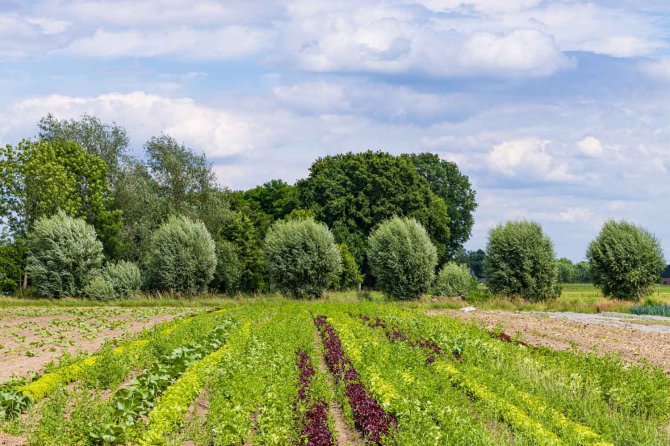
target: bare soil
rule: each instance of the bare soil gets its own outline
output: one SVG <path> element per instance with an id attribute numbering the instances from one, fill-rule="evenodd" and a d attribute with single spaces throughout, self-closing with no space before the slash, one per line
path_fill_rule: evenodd
<path id="1" fill-rule="evenodd" d="M 159 323 L 170 320 L 186 311 L 172 308 L 137 308 L 92 307 L 88 308 L 59 309 L 52 308 L 27 310 L 22 308 L 4 310 L 0 323 L 0 359 L 3 365 L 0 369 L 0 383 L 14 375 L 25 376 L 31 373 L 40 373 L 47 363 L 57 360 L 64 354 L 90 353 L 99 349 L 106 340 L 134 334 Z M 35 314 L 40 311 L 46 314 Z"/>
<path id="2" fill-rule="evenodd" d="M 0 446 L 22 446 L 26 444 L 26 440 L 24 438 L 20 437 L 11 436 L 11 435 L 0 432 Z"/>
<path id="3" fill-rule="evenodd" d="M 623 360 L 633 363 L 648 363 L 660 367 L 670 374 L 670 333 L 649 331 L 649 321 L 619 320 L 610 323 L 607 317 L 592 315 L 572 320 L 566 315 L 526 313 L 491 310 L 478 310 L 470 312 L 451 310 L 430 310 L 426 313 L 433 316 L 444 315 L 472 321 L 489 330 L 502 326 L 507 334 L 513 336 L 519 334 L 523 340 L 532 345 L 540 345 L 559 350 L 565 350 L 574 347 L 584 352 L 592 352 L 600 355 L 611 354 L 620 354 Z M 667 328 L 663 323 L 658 325 Z"/>

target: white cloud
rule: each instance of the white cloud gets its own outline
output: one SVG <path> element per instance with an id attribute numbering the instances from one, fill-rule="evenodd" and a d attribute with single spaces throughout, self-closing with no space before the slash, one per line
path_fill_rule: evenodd
<path id="1" fill-rule="evenodd" d="M 29 131 L 37 120 L 48 113 L 52 113 L 59 118 L 77 118 L 85 113 L 93 114 L 107 121 L 115 121 L 128 129 L 134 141 L 141 143 L 151 136 L 167 133 L 190 146 L 204 151 L 211 157 L 218 157 L 250 152 L 259 144 L 264 143 L 265 133 L 242 115 L 201 105 L 189 98 L 172 99 L 137 91 L 129 94 L 110 93 L 92 97 L 76 97 L 57 95 L 27 99 L 12 105 L 0 114 L 3 124 L 0 128 L 0 139 L 10 142 L 18 136 L 23 137 L 30 135 Z"/>
<path id="2" fill-rule="evenodd" d="M 600 140 L 592 136 L 587 136 L 578 142 L 577 145 L 581 153 L 586 156 L 593 158 L 598 158 L 603 156 L 605 152 L 605 148 Z"/>
<path id="3" fill-rule="evenodd" d="M 487 160 L 488 167 L 493 171 L 501 173 L 507 177 L 513 177 L 522 181 L 527 180 L 566 182 L 575 181 L 576 177 L 569 173 L 566 164 L 556 162 L 546 149 L 549 141 L 536 138 L 527 138 L 503 142 L 497 145 L 489 152 Z"/>
<path id="4" fill-rule="evenodd" d="M 268 45 L 270 36 L 266 31 L 241 26 L 232 26 L 213 30 L 200 30 L 185 28 L 161 31 L 143 31 L 131 30 L 117 31 L 97 30 L 93 36 L 76 40 L 63 50 L 65 53 L 81 55 L 92 57 L 150 57 L 170 55 L 188 59 L 227 59 L 256 53 Z"/>

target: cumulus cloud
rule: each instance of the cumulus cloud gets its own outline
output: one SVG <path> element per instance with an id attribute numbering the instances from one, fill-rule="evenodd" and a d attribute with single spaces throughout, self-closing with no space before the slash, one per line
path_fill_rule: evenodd
<path id="1" fill-rule="evenodd" d="M 605 149 L 601 141 L 593 136 L 587 136 L 578 142 L 577 145 L 581 153 L 586 156 L 594 158 L 598 158 L 604 155 Z"/>
<path id="2" fill-rule="evenodd" d="M 543 140 L 536 138 L 527 138 L 503 142 L 493 147 L 488 156 L 487 162 L 490 169 L 507 177 L 515 177 L 522 181 L 527 180 L 535 180 L 555 182 L 569 182 L 574 181 L 578 178 L 569 173 L 566 163 L 557 163 L 547 150 L 548 140 Z"/>
<path id="3" fill-rule="evenodd" d="M 259 143 L 263 142 L 264 134 L 262 130 L 255 128 L 254 124 L 243 116 L 227 111 L 204 106 L 189 98 L 173 99 L 145 93 L 140 91 L 126 94 L 118 93 L 110 93 L 92 97 L 79 97 L 56 95 L 26 99 L 13 104 L 1 113 L 0 140 L 7 142 L 13 142 L 20 137 L 29 136 L 37 120 L 49 112 L 60 118 L 77 118 L 85 113 L 92 114 L 108 121 L 115 121 L 127 128 L 135 141 L 140 143 L 152 136 L 166 133 L 194 148 L 206 151 L 210 157 L 228 156 L 252 151 Z"/>

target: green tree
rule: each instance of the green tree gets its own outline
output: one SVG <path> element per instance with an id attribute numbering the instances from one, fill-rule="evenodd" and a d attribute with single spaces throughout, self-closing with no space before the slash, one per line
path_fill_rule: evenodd
<path id="1" fill-rule="evenodd" d="M 297 189 L 281 180 L 272 180 L 259 186 L 244 192 L 243 197 L 250 205 L 254 209 L 262 212 L 268 215 L 273 222 L 284 218 L 300 205 L 298 193 Z"/>
<path id="2" fill-rule="evenodd" d="M 342 261 L 342 270 L 334 285 L 337 288 L 341 290 L 348 290 L 356 288 L 362 283 L 363 277 L 354 258 L 348 249 L 347 245 L 341 242 L 338 247 Z"/>
<path id="3" fill-rule="evenodd" d="M 32 278 L 32 283 L 38 295 L 57 298 L 65 296 L 81 296 L 86 285 L 91 277 L 101 266 L 104 258 L 102 244 L 97 238 L 94 228 L 81 219 L 71 218 L 62 211 L 51 217 L 41 218 L 35 223 L 34 229 L 30 235 L 30 251 L 27 268 L 28 272 Z"/>
<path id="4" fill-rule="evenodd" d="M 368 249 L 367 253 L 372 274 L 376 281 L 376 287 L 392 298 L 397 299 L 410 299 L 420 297 L 421 293 L 428 291 L 432 283 L 437 262 L 437 251 L 424 227 L 416 219 L 395 217 L 382 223 L 373 231 L 368 240 Z"/>
<path id="5" fill-rule="evenodd" d="M 580 261 L 575 266 L 577 276 L 576 281 L 578 283 L 588 283 L 592 282 L 590 263 L 586 261 Z"/>
<path id="6" fill-rule="evenodd" d="M 587 251 L 587 255 L 591 268 L 593 283 L 600 288 L 605 296 L 627 300 L 638 300 L 652 293 L 655 284 L 659 282 L 660 275 L 666 265 L 659 240 L 646 229 L 625 221 L 608 221 L 603 226 L 600 233 L 590 244 Z"/>
<path id="7" fill-rule="evenodd" d="M 570 259 L 564 258 L 557 259 L 558 277 L 560 283 L 574 283 L 578 282 L 578 272 L 576 267 Z"/>
<path id="8" fill-rule="evenodd" d="M 419 174 L 413 163 L 407 157 L 397 157 L 386 153 L 369 151 L 361 153 L 350 153 L 324 157 L 312 163 L 309 177 L 297 183 L 303 206 L 312 210 L 317 220 L 325 222 L 332 230 L 338 242 L 346 244 L 366 275 L 370 272 L 365 262 L 366 239 L 377 224 L 396 215 L 415 218 L 426 228 L 442 259 L 447 259 L 450 240 L 449 217 L 447 207 L 443 200 L 433 192 L 427 180 Z"/>
<path id="9" fill-rule="evenodd" d="M 125 129 L 115 124 L 105 124 L 95 117 L 85 114 L 79 120 L 69 119 L 59 120 L 50 113 L 38 122 L 39 138 L 48 141 L 75 141 L 89 153 L 102 159 L 106 163 L 108 179 L 110 186 L 114 190 L 118 176 L 125 158 L 129 140 Z"/>
<path id="10" fill-rule="evenodd" d="M 421 176 L 427 180 L 433 192 L 445 202 L 449 219 L 449 237 L 445 247 L 446 252 L 444 257 L 454 259 L 463 248 L 463 244 L 469 239 L 474 221 L 473 214 L 477 206 L 476 196 L 468 177 L 462 174 L 456 164 L 442 159 L 437 154 L 427 153 L 405 155 L 414 165 Z"/>
<path id="11" fill-rule="evenodd" d="M 217 262 L 215 244 L 205 225 L 201 222 L 193 222 L 189 218 L 181 216 L 172 216 L 154 232 L 150 240 L 149 248 L 146 254 L 145 266 L 147 271 L 149 287 L 160 290 L 176 292 L 195 293 L 205 291 L 213 278 Z"/>
<path id="12" fill-rule="evenodd" d="M 121 241 L 122 217 L 119 211 L 111 210 L 111 199 L 106 173 L 106 166 L 103 160 L 84 151 L 76 142 L 59 140 L 51 141 L 34 141 L 24 140 L 15 146 L 8 145 L 0 149 L 0 212 L 1 224 L 6 228 L 17 246 L 23 245 L 38 218 L 50 216 L 61 210 L 75 217 L 80 217 L 94 226 L 104 246 L 106 254 L 114 258 L 119 250 Z M 27 283 L 27 276 L 24 275 L 24 287 Z M 25 257 L 20 263 L 25 266 Z"/>
<path id="13" fill-rule="evenodd" d="M 504 223 L 490 230 L 487 248 L 486 274 L 488 286 L 492 292 L 502 294 L 510 297 L 519 296 L 532 301 L 539 301 L 555 298 L 560 294 L 560 285 L 558 281 L 558 271 L 552 242 L 549 237 L 544 234 L 540 225 L 534 222 L 526 221 Z"/>
<path id="14" fill-rule="evenodd" d="M 217 264 L 212 285 L 217 291 L 230 295 L 240 291 L 240 281 L 243 271 L 243 263 L 239 260 L 238 249 L 234 243 L 224 240 L 218 240 L 216 244 L 217 260 Z"/>
<path id="15" fill-rule="evenodd" d="M 214 236 L 219 245 L 223 240 L 232 243 L 239 262 L 241 271 L 238 283 L 238 287 L 240 291 L 249 292 L 254 292 L 265 288 L 264 279 L 264 269 L 262 245 L 263 245 L 263 239 L 258 229 L 254 224 L 249 215 L 245 213 L 237 211 L 232 211 L 226 216 L 218 227 Z"/>
<path id="16" fill-rule="evenodd" d="M 462 263 L 466 264 L 472 273 L 477 279 L 481 279 L 485 278 L 485 269 L 486 253 L 483 249 L 479 249 L 475 251 L 464 251 L 461 255 L 459 261 Z"/>
<path id="17" fill-rule="evenodd" d="M 337 277 L 341 271 L 341 258 L 332 234 L 324 224 L 317 223 L 313 220 L 293 221 L 280 221 L 273 224 L 265 238 L 264 249 L 266 267 L 271 283 L 284 294 L 288 294 L 298 298 L 313 298 L 320 297 L 326 289 Z"/>

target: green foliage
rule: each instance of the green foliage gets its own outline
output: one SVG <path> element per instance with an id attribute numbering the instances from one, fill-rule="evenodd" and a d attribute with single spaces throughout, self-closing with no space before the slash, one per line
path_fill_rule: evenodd
<path id="1" fill-rule="evenodd" d="M 30 237 L 30 252 L 27 269 L 37 294 L 48 297 L 80 296 L 92 273 L 101 267 L 103 259 L 103 250 L 102 243 L 97 239 L 95 229 L 82 220 L 69 217 L 62 211 L 52 217 L 39 219 L 35 224 Z"/>
<path id="2" fill-rule="evenodd" d="M 467 265 L 469 269 L 472 273 L 477 279 L 481 279 L 485 278 L 485 269 L 486 253 L 483 249 L 479 249 L 475 251 L 465 251 L 461 253 L 459 261 Z"/>
<path id="3" fill-rule="evenodd" d="M 451 242 L 448 209 L 444 201 L 432 191 L 429 182 L 419 173 L 411 160 L 405 157 L 398 157 L 382 152 L 367 151 L 362 153 L 350 153 L 324 157 L 311 164 L 309 177 L 297 183 L 303 205 L 313 211 L 317 220 L 326 223 L 332 230 L 338 242 L 346 244 L 366 275 L 370 273 L 365 261 L 366 239 L 377 224 L 396 215 L 414 218 L 424 226 L 436 246 L 440 260 L 448 257 L 448 246 Z"/>
<path id="4" fill-rule="evenodd" d="M 272 284 L 283 293 L 299 298 L 310 297 L 320 297 L 326 289 L 340 273 L 342 268 L 340 255 L 332 234 L 324 224 L 317 223 L 313 220 L 301 221 L 278 221 L 270 229 L 265 239 L 264 249 L 267 271 Z"/>
<path id="5" fill-rule="evenodd" d="M 19 284 L 22 268 L 23 260 L 25 257 L 25 243 L 15 243 L 5 237 L 0 236 L 0 293 L 11 293 L 15 291 Z"/>
<path id="6" fill-rule="evenodd" d="M 217 260 L 216 256 L 215 243 L 202 222 L 194 222 L 186 217 L 180 216 L 171 218 L 157 229 L 151 238 L 145 261 L 148 276 L 149 286 L 156 289 L 189 293 L 204 292 L 213 278 Z"/>
<path id="7" fill-rule="evenodd" d="M 670 317 L 670 305 L 658 304 L 660 305 L 640 305 L 632 307 L 630 310 L 631 313 L 641 315 L 650 315 L 665 316 Z"/>
<path id="8" fill-rule="evenodd" d="M 422 293 L 427 291 L 432 283 L 437 262 L 437 252 L 424 227 L 415 219 L 395 217 L 382 223 L 373 231 L 368 240 L 368 249 L 367 254 L 372 274 L 375 278 L 377 287 L 391 297 L 397 299 L 405 299 L 418 298 Z"/>
<path id="9" fill-rule="evenodd" d="M 268 215 L 272 221 L 283 219 L 295 209 L 299 207 L 299 199 L 297 189 L 281 180 L 272 180 L 252 189 L 248 190 L 243 193 L 243 198 L 251 205 L 252 209 L 260 211 Z"/>
<path id="10" fill-rule="evenodd" d="M 477 287 L 477 282 L 470 272 L 467 266 L 453 262 L 447 262 L 440 270 L 436 276 L 432 291 L 434 295 L 451 297 L 458 296 L 465 296 Z"/>
<path id="11" fill-rule="evenodd" d="M 119 261 L 119 262 L 107 264 L 102 273 L 109 282 L 113 288 L 115 297 L 121 299 L 130 297 L 138 292 L 141 286 L 142 280 L 140 269 L 135 263 L 127 261 Z"/>
<path id="12" fill-rule="evenodd" d="M 444 256 L 440 254 L 440 258 L 455 258 L 465 242 L 469 239 L 474 221 L 473 214 L 477 206 L 476 196 L 468 177 L 462 174 L 455 163 L 441 159 L 438 155 L 430 153 L 422 153 L 405 155 L 415 166 L 419 174 L 427 180 L 433 192 L 445 202 L 449 219 L 449 238 L 445 245 L 446 252 Z"/>
<path id="13" fill-rule="evenodd" d="M 241 269 L 238 286 L 238 290 L 246 292 L 254 292 L 264 287 L 264 270 L 262 247 L 262 241 L 260 229 L 256 226 L 249 215 L 241 211 L 235 211 L 227 214 L 222 220 L 218 228 L 216 235 L 217 243 L 224 241 L 230 242 L 235 246 L 236 254 L 241 265 Z"/>
<path id="14" fill-rule="evenodd" d="M 107 179 L 107 168 L 103 160 L 86 152 L 80 145 L 72 141 L 55 140 L 50 142 L 22 140 L 16 147 L 8 145 L 0 149 L 0 217 L 16 241 L 27 237 L 38 218 L 50 216 L 61 210 L 73 216 L 83 218 L 94 227 L 104 245 L 106 254 L 115 256 L 119 248 L 122 223 L 121 212 L 110 210 L 111 201 Z"/>
<path id="15" fill-rule="evenodd" d="M 239 291 L 240 281 L 243 271 L 244 264 L 239 259 L 237 247 L 231 242 L 224 240 L 220 240 L 216 242 L 217 264 L 212 285 L 216 289 L 222 293 L 233 294 Z"/>
<path id="16" fill-rule="evenodd" d="M 342 243 L 338 245 L 339 252 L 342 260 L 342 270 L 335 284 L 334 284 L 337 289 L 344 290 L 348 290 L 356 288 L 362 283 L 363 277 L 354 258 L 348 249 L 347 244 Z"/>
<path id="17" fill-rule="evenodd" d="M 67 120 L 59 120 L 50 113 L 38 121 L 39 139 L 51 141 L 75 141 L 89 153 L 102 159 L 106 163 L 109 183 L 114 188 L 129 142 L 126 130 L 115 124 L 104 124 L 96 117 L 85 114 L 78 121 L 73 119 Z"/>
<path id="18" fill-rule="evenodd" d="M 488 286 L 492 292 L 505 295 L 509 297 L 519 296 L 532 301 L 538 301 L 555 298 L 560 295 L 560 285 L 558 281 L 558 274 L 553 245 L 549 237 L 544 234 L 540 225 L 534 222 L 526 221 L 504 223 L 490 230 L 487 249 L 486 274 Z"/>
<path id="19" fill-rule="evenodd" d="M 600 288 L 605 296 L 626 300 L 638 300 L 651 293 L 655 284 L 659 282 L 659 277 L 666 265 L 660 243 L 656 237 L 643 228 L 624 221 L 608 221 L 603 226 L 600 233 L 590 244 L 587 251 L 587 257 L 590 263 L 593 283 Z"/>
<path id="20" fill-rule="evenodd" d="M 87 283 L 83 290 L 83 295 L 89 298 L 101 301 L 110 301 L 117 298 L 114 288 L 110 281 L 102 274 L 95 274 Z"/>

